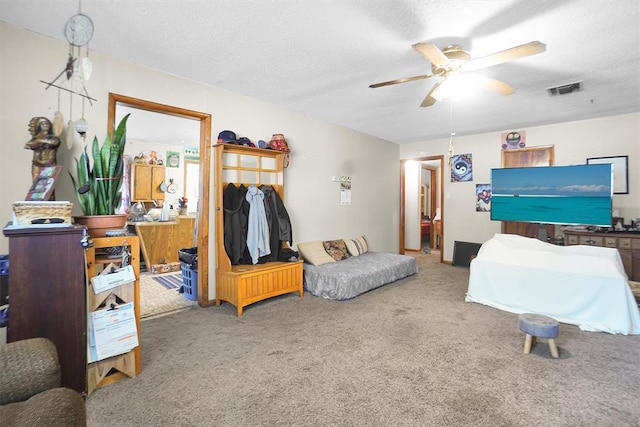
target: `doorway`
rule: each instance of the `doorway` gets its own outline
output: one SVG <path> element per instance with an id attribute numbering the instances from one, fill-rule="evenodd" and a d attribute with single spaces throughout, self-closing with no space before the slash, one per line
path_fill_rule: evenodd
<path id="1" fill-rule="evenodd" d="M 443 201 L 444 163 L 444 156 L 427 156 L 413 159 L 401 160 L 401 176 L 400 183 L 401 187 L 399 247 L 402 254 L 406 251 L 424 251 L 424 236 L 428 230 L 429 237 L 428 246 L 438 258 L 443 263 L 444 236 L 443 232 L 444 216 Z"/>
<path id="2" fill-rule="evenodd" d="M 209 300 L 209 238 L 209 218 L 210 166 L 211 118 L 210 114 L 157 103 L 117 94 L 109 93 L 108 118 L 108 134 L 113 134 L 115 123 L 117 106 L 122 106 L 198 121 L 200 130 L 199 141 L 200 158 L 199 163 L 199 179 L 198 198 L 200 202 L 196 217 L 198 264 L 197 286 L 198 302 L 199 306 L 208 306 L 213 304 L 213 300 Z"/>

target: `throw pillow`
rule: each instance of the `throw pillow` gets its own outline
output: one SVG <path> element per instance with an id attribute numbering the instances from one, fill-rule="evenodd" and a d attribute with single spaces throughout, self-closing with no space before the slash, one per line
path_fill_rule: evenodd
<path id="1" fill-rule="evenodd" d="M 344 240 L 333 240 L 329 241 L 324 241 L 323 244 L 325 250 L 334 260 L 338 261 L 346 259 L 350 256 L 345 243 Z"/>
<path id="2" fill-rule="evenodd" d="M 344 241 L 351 256 L 356 256 L 361 255 L 368 252 L 368 245 L 365 236 L 361 236 L 356 238 L 350 239 L 344 239 Z"/>
<path id="3" fill-rule="evenodd" d="M 323 245 L 321 241 L 316 241 L 312 242 L 298 243 L 297 248 L 302 258 L 308 263 L 317 266 L 335 261 L 325 250 Z"/>

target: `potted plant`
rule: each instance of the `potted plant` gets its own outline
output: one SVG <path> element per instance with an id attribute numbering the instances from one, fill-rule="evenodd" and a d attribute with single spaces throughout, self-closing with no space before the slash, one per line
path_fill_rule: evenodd
<path id="1" fill-rule="evenodd" d="M 123 153 L 126 141 L 126 124 L 129 113 L 119 123 L 112 138 L 108 135 L 101 148 L 95 136 L 92 143 L 92 165 L 85 145 L 80 158 L 76 158 L 76 171 L 77 179 L 70 174 L 77 195 L 78 201 L 85 216 L 74 216 L 75 223 L 88 226 L 91 237 L 102 237 L 107 229 L 122 228 L 126 225 L 126 215 L 116 215 L 115 211 L 121 202 L 121 188 L 123 179 L 124 167 Z"/>

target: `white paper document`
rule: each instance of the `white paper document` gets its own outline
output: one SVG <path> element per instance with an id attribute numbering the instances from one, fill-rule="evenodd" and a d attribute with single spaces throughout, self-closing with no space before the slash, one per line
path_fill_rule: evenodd
<path id="1" fill-rule="evenodd" d="M 92 278 L 91 281 L 95 294 L 132 282 L 136 280 L 135 273 L 132 266 L 129 265 L 122 268 L 118 269 L 111 273 L 105 274 L 101 274 Z M 106 267 L 104 271 L 109 271 Z"/>
<path id="2" fill-rule="evenodd" d="M 88 320 L 89 326 L 89 347 L 88 358 L 89 363 L 128 352 L 139 345 L 135 315 L 133 302 L 117 306 L 112 309 L 107 309 L 90 312 Z"/>

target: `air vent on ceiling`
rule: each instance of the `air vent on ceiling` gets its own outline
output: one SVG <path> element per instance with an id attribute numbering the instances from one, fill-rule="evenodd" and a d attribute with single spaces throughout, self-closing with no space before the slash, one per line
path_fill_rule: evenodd
<path id="1" fill-rule="evenodd" d="M 571 92 L 582 90 L 582 81 L 576 82 L 555 87 L 547 88 L 547 91 L 550 96 L 570 94 Z"/>

